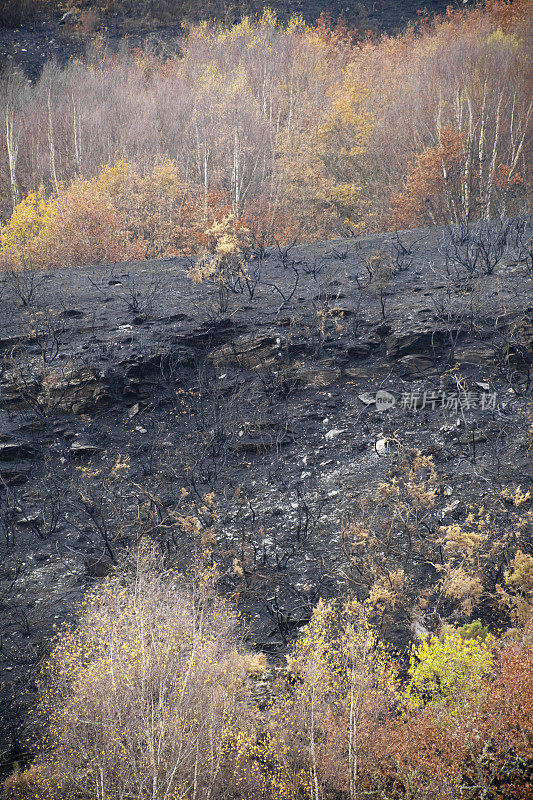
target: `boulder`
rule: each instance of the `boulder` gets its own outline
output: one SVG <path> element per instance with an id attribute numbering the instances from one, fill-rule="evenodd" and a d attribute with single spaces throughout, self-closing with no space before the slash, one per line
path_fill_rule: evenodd
<path id="1" fill-rule="evenodd" d="M 100 452 L 102 448 L 96 445 L 81 441 L 74 441 L 70 447 L 70 452 L 72 456 L 82 458 L 86 457 L 90 457 Z"/>
<path id="2" fill-rule="evenodd" d="M 400 376 L 405 380 L 415 380 L 437 372 L 433 359 L 423 357 L 418 355 L 412 354 L 400 358 L 397 365 L 397 369 Z"/>
<path id="3" fill-rule="evenodd" d="M 213 351 L 209 357 L 214 366 L 218 367 L 228 363 L 237 363 L 248 369 L 252 369 L 272 365 L 278 357 L 282 343 L 279 335 L 268 333 L 260 335 L 248 335 L 239 337 L 232 342 Z"/>
<path id="4" fill-rule="evenodd" d="M 31 458 L 37 454 L 37 448 L 30 442 L 25 442 L 10 441 L 6 442 L 0 442 L 0 461 L 11 461 L 24 458 Z"/>
<path id="5" fill-rule="evenodd" d="M 392 334 L 385 339 L 387 350 L 387 355 L 391 358 L 402 358 L 403 356 L 417 354 L 427 354 L 432 357 L 435 350 L 445 346 L 447 341 L 451 341 L 450 337 L 456 337 L 457 331 L 453 330 L 449 330 L 430 329 L 432 330 L 414 331 L 403 334 Z"/>

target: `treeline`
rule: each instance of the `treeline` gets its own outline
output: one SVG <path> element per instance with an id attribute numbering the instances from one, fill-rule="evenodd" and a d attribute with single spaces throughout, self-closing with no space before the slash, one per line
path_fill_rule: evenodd
<path id="1" fill-rule="evenodd" d="M 323 238 L 388 228 L 438 224 L 516 213 L 528 205 L 531 194 L 531 160 L 532 78 L 530 54 L 533 15 L 531 0 L 510 3 L 492 0 L 483 7 L 453 11 L 433 20 L 422 18 L 397 36 L 359 38 L 343 24 L 330 25 L 324 17 L 311 26 L 298 16 L 281 26 L 271 10 L 231 27 L 202 24 L 192 28 L 183 43 L 182 55 L 162 60 L 145 51 L 113 57 L 97 37 L 87 63 L 73 62 L 63 69 L 49 63 L 35 85 L 14 74 L 2 86 L 3 145 L 0 164 L 3 228 L 2 251 L 6 263 L 64 264 L 65 249 L 53 231 L 67 229 L 77 255 L 65 259 L 69 264 L 100 259 L 103 253 L 91 251 L 98 240 L 109 258 L 194 253 L 203 247 L 202 228 L 230 215 L 261 241 Z"/>
<path id="2" fill-rule="evenodd" d="M 14 800 L 149 798 L 155 800 L 360 800 L 367 798 L 395 800 L 525 800 L 530 797 L 533 732 L 533 652 L 531 622 L 496 639 L 477 621 L 458 629 L 444 627 L 439 637 L 424 639 L 412 651 L 409 667 L 400 681 L 400 666 L 377 637 L 369 621 L 370 606 L 351 600 L 340 603 L 321 600 L 283 668 L 273 669 L 262 655 L 244 648 L 234 611 L 213 592 L 216 572 L 205 563 L 188 584 L 171 571 L 159 572 L 154 556 L 140 554 L 134 574 L 111 577 L 85 599 L 76 628 L 65 627 L 57 636 L 42 679 L 37 721 L 45 732 L 40 745 L 41 753 L 24 773 L 16 768 L 4 784 L 4 797 Z"/>

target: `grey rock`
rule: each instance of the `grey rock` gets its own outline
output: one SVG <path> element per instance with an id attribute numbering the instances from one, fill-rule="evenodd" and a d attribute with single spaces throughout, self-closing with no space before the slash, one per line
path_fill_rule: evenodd
<path id="1" fill-rule="evenodd" d="M 89 457 L 101 452 L 101 448 L 99 446 L 79 441 L 74 441 L 70 447 L 70 452 L 73 456 L 80 457 Z"/>
<path id="2" fill-rule="evenodd" d="M 332 429 L 326 432 L 325 435 L 325 439 L 328 441 L 332 440 L 336 438 L 341 434 L 345 432 L 347 430 L 344 428 L 342 429 Z"/>
<path id="3" fill-rule="evenodd" d="M 10 441 L 8 442 L 0 442 L 0 461 L 10 461 L 22 458 L 30 458 L 36 455 L 38 451 L 34 444 L 27 442 L 22 442 Z"/>
<path id="4" fill-rule="evenodd" d="M 431 359 L 413 354 L 402 357 L 398 360 L 397 369 L 400 376 L 405 380 L 415 380 L 437 372 L 435 362 Z"/>

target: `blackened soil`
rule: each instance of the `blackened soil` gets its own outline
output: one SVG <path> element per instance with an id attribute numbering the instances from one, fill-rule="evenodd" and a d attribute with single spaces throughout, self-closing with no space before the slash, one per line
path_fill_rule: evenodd
<path id="1" fill-rule="evenodd" d="M 0 745 L 4 763 L 18 757 L 35 676 L 55 625 L 67 617 L 86 590 L 122 561 L 141 536 L 154 539 L 169 559 L 186 570 L 201 540 L 178 521 L 181 514 L 198 513 L 221 569 L 219 589 L 238 604 L 250 624 L 250 639 L 276 658 L 309 617 L 318 597 L 337 595 L 349 587 L 365 594 L 341 541 L 342 526 L 359 517 L 361 501 L 375 497 L 376 488 L 416 449 L 433 457 L 441 489 L 427 529 L 462 521 L 472 505 L 497 503 L 504 489 L 531 486 L 531 393 L 533 282 L 531 259 L 519 244 L 515 226 L 531 231 L 530 220 L 510 225 L 498 263 L 471 268 L 457 232 L 435 229 L 328 242 L 257 254 L 247 264 L 248 282 L 235 286 L 222 313 L 214 286 L 190 282 L 186 258 L 0 276 L 0 689 L 5 733 Z M 421 557 L 408 564 L 411 598 L 434 591 L 439 579 L 434 563 Z M 390 617 L 383 634 L 400 649 L 410 639 L 411 607 L 408 602 Z M 376 391 L 387 390 L 398 402 L 386 410 L 375 407 Z M 485 581 L 492 586 L 505 568 L 504 562 L 491 566 Z M 452 622 L 465 622 L 464 612 L 450 604 L 444 612 Z M 501 234 L 501 223 L 477 232 L 493 242 Z M 218 515 L 198 509 L 212 492 Z M 490 619 L 490 608 L 474 604 L 471 615 Z M 434 617 L 422 620 L 429 628 L 439 623 Z"/>

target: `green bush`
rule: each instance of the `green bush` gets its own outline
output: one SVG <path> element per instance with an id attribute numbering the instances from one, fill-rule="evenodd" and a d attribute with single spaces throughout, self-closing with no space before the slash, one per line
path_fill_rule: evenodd
<path id="1" fill-rule="evenodd" d="M 483 626 L 480 620 L 474 620 L 472 623 L 464 625 L 457 630 L 461 638 L 466 641 L 476 639 L 484 643 L 489 632 L 487 627 Z"/>

